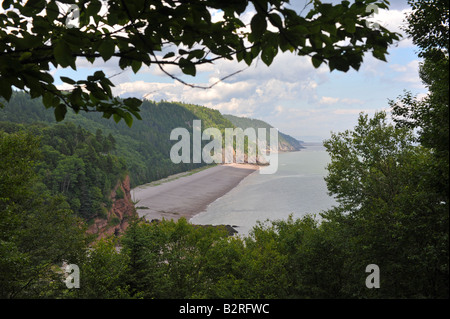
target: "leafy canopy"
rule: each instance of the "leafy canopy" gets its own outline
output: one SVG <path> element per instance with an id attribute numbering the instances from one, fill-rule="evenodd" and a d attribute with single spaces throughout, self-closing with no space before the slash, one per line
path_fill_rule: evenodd
<path id="1" fill-rule="evenodd" d="M 442 197 L 438 200 L 444 202 L 448 205 L 449 191 L 448 183 L 449 151 L 449 75 L 447 71 L 449 67 L 449 56 L 448 52 L 449 38 L 449 1 L 442 1 L 409 0 L 413 10 L 407 17 L 408 24 L 405 29 L 419 50 L 419 56 L 424 59 L 419 68 L 419 74 L 423 84 L 428 88 L 428 95 L 422 99 L 416 98 L 408 91 L 397 101 L 390 101 L 395 121 L 398 125 L 410 127 L 418 132 L 418 141 L 425 147 L 433 149 L 434 158 L 432 162 L 435 167 L 432 175 L 428 175 L 429 183 L 433 185 L 434 191 L 442 193 Z"/>
<path id="2" fill-rule="evenodd" d="M 256 59 L 260 59 L 269 66 L 279 51 L 290 51 L 300 56 L 310 56 L 315 67 L 325 63 L 333 70 L 347 71 L 351 68 L 358 70 L 366 52 L 372 52 L 374 57 L 384 60 L 389 45 L 399 36 L 382 27 L 375 29 L 370 27 L 365 18 L 372 14 L 367 5 L 374 4 L 381 8 L 388 8 L 388 0 L 357 0 L 352 3 L 344 1 L 335 5 L 314 0 L 310 0 L 311 9 L 304 17 L 288 7 L 288 1 L 274 0 L 193 1 L 111 0 L 106 3 L 99 0 L 32 0 L 24 1 L 4 0 L 2 6 L 4 11 L 0 15 L 0 96 L 9 101 L 14 87 L 29 92 L 33 98 L 42 97 L 45 107 L 54 109 L 56 120 L 63 120 L 68 108 L 78 111 L 101 112 L 107 118 L 113 117 L 116 122 L 122 119 L 131 127 L 134 115 L 138 120 L 141 101 L 135 98 L 119 99 L 113 96 L 111 89 L 115 84 L 100 70 L 82 80 L 76 81 L 62 75 L 61 80 L 70 86 L 69 91 L 56 88 L 50 67 L 77 69 L 82 57 L 91 63 L 101 59 L 106 62 L 114 57 L 122 71 L 130 67 L 136 74 L 142 66 L 158 65 L 167 75 L 174 77 L 163 68 L 168 65 L 177 66 L 186 75 L 195 76 L 199 65 L 211 63 L 218 59 L 236 59 L 249 65 Z M 243 23 L 243 12 L 252 6 L 255 10 L 249 28 Z M 210 10 L 221 10 L 224 18 L 215 22 Z"/>

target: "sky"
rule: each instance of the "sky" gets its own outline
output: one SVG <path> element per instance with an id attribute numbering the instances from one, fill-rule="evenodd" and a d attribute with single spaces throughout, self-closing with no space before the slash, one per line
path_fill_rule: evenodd
<path id="1" fill-rule="evenodd" d="M 158 101 L 162 100 L 183 102 L 206 106 L 218 110 L 223 114 L 231 114 L 264 120 L 284 133 L 307 142 L 316 142 L 330 137 L 332 132 L 340 132 L 354 127 L 360 112 L 371 114 L 382 110 L 389 111 L 388 100 L 395 100 L 406 90 L 423 97 L 427 91 L 419 77 L 418 68 L 421 61 L 417 54 L 417 49 L 409 38 L 403 37 L 400 41 L 390 48 L 387 62 L 380 61 L 367 54 L 359 71 L 351 70 L 345 73 L 338 71 L 330 72 L 327 66 L 323 65 L 317 69 L 313 67 L 309 57 L 300 57 L 290 53 L 279 53 L 269 68 L 261 61 L 256 61 L 249 67 L 243 62 L 219 60 L 213 65 L 205 65 L 198 68 L 196 77 L 183 76 L 178 69 L 168 67 L 166 70 L 192 84 L 208 86 L 220 79 L 237 71 L 244 70 L 207 90 L 189 87 L 177 82 L 161 72 L 157 66 L 143 67 L 136 75 L 130 70 L 121 73 L 118 63 L 114 58 L 106 62 L 100 61 L 93 64 L 83 60 L 78 61 L 77 76 L 69 69 L 52 71 L 57 85 L 61 75 L 77 78 L 82 75 L 86 76 L 100 69 L 108 76 L 120 73 L 110 79 L 115 85 L 113 94 L 124 97 L 133 96 Z M 405 15 L 411 10 L 406 0 L 391 0 L 390 10 L 381 10 L 373 16 L 373 21 L 393 31 L 405 34 L 400 27 L 405 24 Z M 291 6 L 299 12 L 304 5 L 306 0 L 291 0 Z M 243 14 L 250 18 L 254 12 L 250 9 Z M 211 13 L 220 20 L 220 11 Z"/>

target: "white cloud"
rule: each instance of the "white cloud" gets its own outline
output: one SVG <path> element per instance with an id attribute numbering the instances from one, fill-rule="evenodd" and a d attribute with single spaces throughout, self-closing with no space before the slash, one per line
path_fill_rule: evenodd
<path id="1" fill-rule="evenodd" d="M 373 19 L 370 20 L 386 28 L 390 31 L 400 33 L 402 36 L 401 40 L 397 43 L 397 47 L 412 47 L 414 46 L 411 39 L 407 37 L 407 35 L 403 29 L 407 24 L 406 19 L 407 15 L 412 12 L 412 8 L 408 8 L 400 10 L 379 10 L 379 13 L 375 14 Z"/>
<path id="2" fill-rule="evenodd" d="M 171 79 L 156 66 L 142 68 L 136 77 L 130 69 L 111 79 L 116 86 L 113 90 L 115 95 L 144 97 L 153 100 L 179 101 L 207 106 L 225 113 L 262 119 L 277 127 L 283 132 L 294 136 L 313 135 L 328 137 L 330 131 L 341 131 L 355 126 L 359 112 L 373 113 L 376 107 L 387 107 L 387 98 L 394 98 L 402 93 L 402 89 L 420 88 L 420 81 L 417 70 L 419 61 L 416 57 L 411 62 L 411 55 L 406 58 L 390 55 L 388 61 L 392 59 L 395 63 L 379 61 L 368 52 L 359 71 L 339 72 L 335 71 L 330 73 L 326 64 L 317 69 L 312 66 L 310 57 L 303 57 L 287 52 L 278 54 L 269 68 L 261 60 L 257 60 L 249 67 L 244 63 L 226 60 L 218 60 L 213 64 L 199 65 L 196 78 L 184 76 L 177 66 L 164 66 L 168 72 L 196 85 L 209 86 L 221 79 L 240 70 L 244 70 L 206 90 L 189 87 Z M 400 27 L 404 22 L 405 15 L 409 10 L 400 5 L 396 5 L 394 10 L 386 11 L 381 9 L 374 19 L 392 31 L 403 32 Z M 102 69 L 107 76 L 121 72 L 116 58 L 104 63 L 100 60 L 93 65 L 86 61 L 81 61 L 80 67 Z M 403 40 L 398 43 L 399 52 L 413 51 L 412 43 L 408 40 Z M 219 10 L 210 10 L 214 21 L 222 20 L 223 12 Z M 245 13 L 244 20 L 248 23 L 254 13 L 252 7 Z M 399 90 L 392 94 L 396 86 L 402 86 Z M 395 51 L 395 46 L 389 51 Z"/>
<path id="3" fill-rule="evenodd" d="M 120 95 L 133 93 L 138 96 L 157 100 L 161 99 L 183 101 L 189 103 L 195 103 L 222 110 L 233 111 L 240 114 L 250 114 L 254 111 L 258 114 L 268 114 L 274 111 L 274 106 L 284 101 L 291 101 L 300 100 L 312 102 L 318 100 L 316 91 L 320 83 L 327 80 L 328 74 L 321 69 L 317 70 L 311 66 L 309 59 L 287 54 L 280 54 L 275 59 L 270 68 L 261 62 L 248 68 L 243 64 L 232 61 L 221 60 L 202 70 L 206 71 L 207 83 L 196 82 L 195 85 L 207 87 L 217 82 L 212 88 L 204 90 L 183 85 L 177 82 L 167 83 L 157 83 L 140 81 L 126 81 L 117 84 L 114 93 Z M 223 81 L 218 80 L 245 67 L 244 71 Z M 157 72 L 145 69 L 143 73 L 155 75 Z M 154 77 L 153 81 L 158 80 Z"/>
<path id="4" fill-rule="evenodd" d="M 338 104 L 343 105 L 341 104 L 347 105 L 351 105 L 355 104 L 360 105 L 364 103 L 362 100 L 354 98 L 347 98 L 329 97 L 324 96 L 319 100 L 318 104 L 323 105 L 333 105 Z"/>
<path id="5" fill-rule="evenodd" d="M 319 102 L 319 104 L 336 104 L 340 100 L 339 98 L 327 97 L 322 97 Z"/>
<path id="6" fill-rule="evenodd" d="M 357 115 L 361 113 L 371 114 L 375 112 L 375 110 L 369 109 L 335 109 L 337 110 L 333 110 L 332 113 L 338 115 Z"/>
<path id="7" fill-rule="evenodd" d="M 413 88 L 423 88 L 423 84 L 420 78 L 418 69 L 419 71 L 420 60 L 414 60 L 405 65 L 394 64 L 389 66 L 390 68 L 398 73 L 395 77 L 395 80 L 406 83 L 410 84 Z"/>

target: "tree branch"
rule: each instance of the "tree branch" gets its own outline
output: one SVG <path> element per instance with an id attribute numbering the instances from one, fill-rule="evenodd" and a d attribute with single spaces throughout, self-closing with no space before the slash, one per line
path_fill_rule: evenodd
<path id="1" fill-rule="evenodd" d="M 171 78 L 189 87 L 194 88 L 202 89 L 207 90 L 205 89 L 210 89 L 215 86 L 219 83 L 233 76 L 242 72 L 248 68 L 248 67 L 245 68 L 234 72 L 224 77 L 219 79 L 219 80 L 208 86 L 202 86 L 189 83 L 188 83 L 176 76 L 168 72 L 163 68 L 162 63 L 159 63 L 158 66 L 161 71 Z M 155 56 L 153 58 L 157 59 Z"/>

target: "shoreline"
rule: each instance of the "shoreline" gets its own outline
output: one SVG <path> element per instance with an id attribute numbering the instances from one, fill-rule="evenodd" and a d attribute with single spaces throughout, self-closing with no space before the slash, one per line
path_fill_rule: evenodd
<path id="1" fill-rule="evenodd" d="M 189 222 L 192 217 L 206 210 L 207 206 L 219 198 L 223 196 L 239 184 L 242 180 L 255 171 L 259 170 L 259 165 L 241 163 L 243 164 L 232 163 L 217 165 L 193 172 L 186 172 L 173 175 L 161 180 L 135 187 L 131 191 L 133 200 L 137 202 L 135 205 L 138 216 L 143 217 L 149 221 L 167 219 L 176 221 L 183 217 Z"/>

